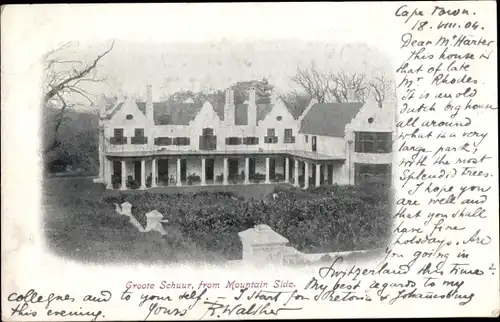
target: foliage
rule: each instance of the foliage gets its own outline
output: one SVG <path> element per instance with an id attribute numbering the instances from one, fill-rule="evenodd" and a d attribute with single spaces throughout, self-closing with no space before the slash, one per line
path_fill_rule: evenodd
<path id="1" fill-rule="evenodd" d="M 46 170 L 50 172 L 58 172 L 65 171 L 67 166 L 75 168 L 81 168 L 90 173 L 97 173 L 99 161 L 98 156 L 98 116 L 95 114 L 69 110 L 65 112 L 66 116 L 66 120 L 59 129 L 59 145 L 45 154 L 45 162 Z M 51 127 L 43 127 L 43 135 L 46 141 L 53 135 Z M 59 111 L 56 110 L 48 110 L 44 116 L 50 119 Z"/>
<path id="2" fill-rule="evenodd" d="M 289 239 L 290 243 L 299 250 L 305 252 L 327 252 L 382 247 L 390 235 L 391 221 L 388 194 L 386 187 L 333 186 L 329 187 L 314 188 L 308 191 L 296 189 L 278 188 L 275 192 L 279 197 L 275 200 L 271 198 L 265 201 L 246 200 L 225 192 L 209 193 L 205 192 L 171 195 L 156 193 L 132 194 L 122 194 L 118 197 L 104 199 L 105 203 L 112 204 L 127 201 L 133 205 L 132 212 L 137 215 L 156 209 L 169 219 L 171 225 L 178 227 L 183 236 L 209 251 L 218 253 L 227 258 L 239 258 L 241 254 L 241 243 L 237 234 L 260 223 L 267 224 L 280 234 Z"/>

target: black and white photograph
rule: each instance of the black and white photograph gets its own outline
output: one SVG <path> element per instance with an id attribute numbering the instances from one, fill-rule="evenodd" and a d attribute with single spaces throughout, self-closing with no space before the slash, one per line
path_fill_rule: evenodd
<path id="1" fill-rule="evenodd" d="M 291 39 L 239 42 L 226 40 L 221 33 L 220 40 L 204 43 L 140 43 L 114 40 L 101 44 L 63 43 L 43 57 L 46 68 L 44 83 L 44 224 L 48 248 L 60 256 L 82 261 L 155 262 L 199 261 L 212 263 L 269 260 L 292 264 L 329 261 L 336 252 L 372 253 L 384 247 L 391 234 L 390 197 L 395 91 L 394 75 L 384 53 L 363 43 L 344 43 Z"/>
<path id="2" fill-rule="evenodd" d="M 496 3 L 492 1 L 383 2 L 166 3 L 9 5 L 1 7 L 2 214 L 2 321 L 78 321 L 375 318 L 499 316 L 498 206 L 498 111 Z"/>

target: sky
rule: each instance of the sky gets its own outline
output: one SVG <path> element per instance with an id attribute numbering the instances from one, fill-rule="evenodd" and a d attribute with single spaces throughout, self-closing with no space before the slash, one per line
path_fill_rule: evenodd
<path id="1" fill-rule="evenodd" d="M 298 39 L 282 39 L 238 42 L 223 39 L 204 43 L 152 42 L 142 43 L 117 39 L 111 52 L 103 58 L 98 67 L 98 76 L 107 78 L 105 82 L 91 86 L 91 91 L 111 95 L 119 93 L 143 96 L 147 84 L 152 85 L 154 99 L 159 100 L 161 96 L 181 90 L 199 91 L 213 89 L 224 89 L 238 81 L 242 81 L 266 78 L 274 85 L 277 92 L 285 93 L 297 86 L 289 78 L 295 74 L 297 67 L 304 68 L 313 65 L 319 70 L 326 72 L 330 70 L 336 71 L 343 70 L 364 73 L 368 75 L 382 72 L 391 73 L 391 64 L 386 54 L 374 46 L 369 46 L 364 43 L 321 41 L 313 41 Z M 84 62 L 88 60 L 110 43 L 75 45 L 68 51 L 61 53 L 63 59 L 74 59 L 75 55 L 82 55 Z"/>
<path id="2" fill-rule="evenodd" d="M 229 3 L 207 4 L 167 4 L 53 5 L 47 6 L 35 5 L 11 15 L 15 20 L 4 22 L 9 24 L 13 33 L 5 35 L 5 42 L 18 49 L 12 59 L 33 62 L 22 66 L 35 66 L 40 56 L 64 42 L 71 41 L 79 44 L 79 51 L 89 58 L 106 48 L 112 40 L 116 41 L 114 50 L 102 62 L 99 73 L 108 77 L 107 84 L 101 84 L 93 92 L 142 94 L 147 83 L 153 85 L 153 95 L 155 100 L 165 94 L 181 89 L 197 90 L 209 85 L 214 88 L 224 88 L 234 81 L 268 77 L 276 86 L 278 91 L 287 91 L 290 85 L 289 77 L 297 67 L 307 65 L 314 61 L 317 66 L 327 69 L 364 67 L 365 62 L 370 68 L 377 68 L 395 60 L 387 55 L 396 54 L 393 30 L 394 19 L 383 19 L 397 8 L 397 3 L 382 2 L 368 3 L 342 3 Z M 35 70 L 19 70 L 14 66 L 12 71 L 27 80 L 23 74 L 34 75 Z M 31 33 L 29 27 L 36 24 L 37 34 Z M 21 49 L 29 43 L 29 48 Z"/>

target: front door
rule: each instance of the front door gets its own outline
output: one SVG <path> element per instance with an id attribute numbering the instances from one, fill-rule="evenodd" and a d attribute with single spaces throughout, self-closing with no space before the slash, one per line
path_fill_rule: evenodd
<path id="1" fill-rule="evenodd" d="M 327 180 L 329 185 L 332 185 L 333 183 L 333 165 L 329 164 L 327 167 Z"/>
<path id="2" fill-rule="evenodd" d="M 312 145 L 312 151 L 315 152 L 317 151 L 317 141 L 316 143 L 317 138 L 316 136 L 312 136 L 312 141 L 311 139 Z"/>
<path id="3" fill-rule="evenodd" d="M 270 179 L 272 182 L 275 178 L 275 168 L 276 162 L 275 158 L 270 157 L 269 163 L 270 169 L 269 168 Z"/>
<path id="4" fill-rule="evenodd" d="M 214 166 L 215 162 L 214 159 L 206 159 L 205 164 L 206 170 L 205 168 L 206 174 L 206 180 L 214 180 Z"/>
<path id="5" fill-rule="evenodd" d="M 121 183 L 121 175 L 122 171 L 121 165 L 121 161 L 113 161 L 113 175 L 112 182 L 113 184 L 118 183 L 122 184 Z"/>
<path id="6" fill-rule="evenodd" d="M 187 177 L 187 159 L 181 159 L 181 182 L 182 182 L 186 181 Z"/>
<path id="7" fill-rule="evenodd" d="M 255 177 L 255 173 L 256 167 L 255 158 L 249 158 L 249 178 L 252 179 Z"/>
<path id="8" fill-rule="evenodd" d="M 168 159 L 159 159 L 158 162 L 158 182 L 163 184 L 168 186 L 169 180 L 168 164 L 169 165 Z"/>
<path id="9" fill-rule="evenodd" d="M 228 180 L 233 181 L 237 180 L 238 176 L 238 159 L 228 159 Z"/>

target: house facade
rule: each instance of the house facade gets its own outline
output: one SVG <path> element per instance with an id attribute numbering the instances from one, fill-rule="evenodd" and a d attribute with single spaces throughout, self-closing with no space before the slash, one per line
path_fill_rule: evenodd
<path id="1" fill-rule="evenodd" d="M 104 183 L 108 189 L 145 189 L 163 186 L 249 184 L 283 182 L 302 187 L 336 184 L 354 184 L 370 178 L 390 178 L 392 158 L 392 144 L 394 123 L 392 106 L 379 107 L 375 102 L 357 103 L 318 103 L 312 100 L 302 115 L 297 119 L 292 116 L 282 101 L 273 95 L 269 104 L 257 104 L 255 90 L 250 90 L 246 102 L 234 103 L 234 90 L 226 91 L 224 105 L 206 102 L 202 105 L 189 101 L 179 104 L 152 102 L 152 86 L 147 86 L 147 102 L 138 102 L 131 98 L 120 99 L 112 108 L 101 107 L 99 152 L 100 172 L 95 181 Z"/>

